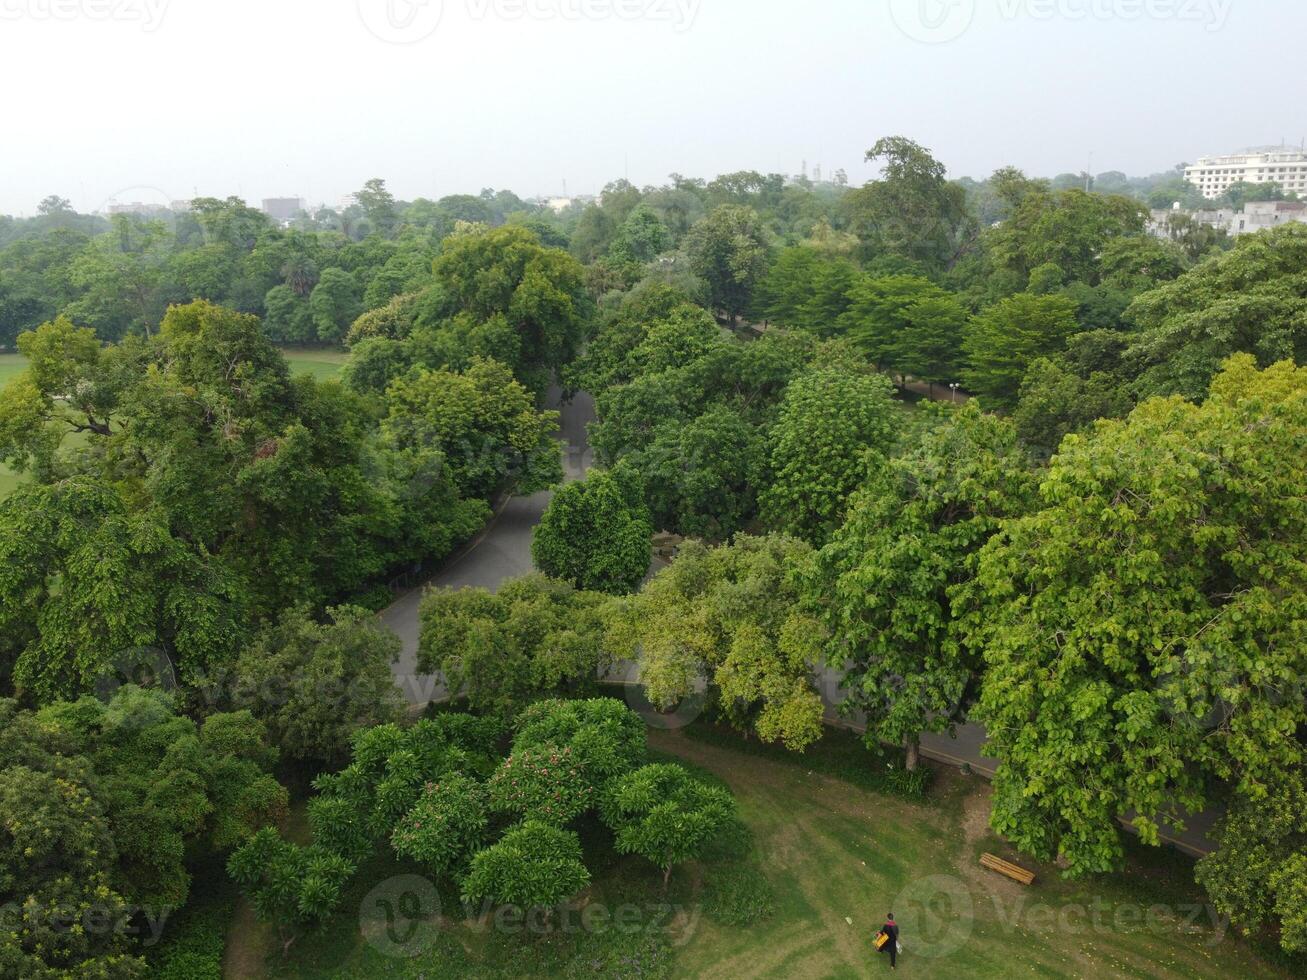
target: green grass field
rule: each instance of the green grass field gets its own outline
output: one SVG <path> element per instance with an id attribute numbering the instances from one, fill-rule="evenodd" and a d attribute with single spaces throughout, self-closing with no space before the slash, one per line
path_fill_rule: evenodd
<path id="1" fill-rule="evenodd" d="M 310 374 L 321 381 L 337 377 L 341 368 L 348 356 L 347 352 L 329 349 L 289 348 L 283 351 L 293 374 Z M 26 368 L 27 361 L 21 354 L 0 354 L 0 389 Z M 0 463 L 0 498 L 6 496 L 19 486 L 24 477 L 15 473 L 6 465 Z"/>
<path id="2" fill-rule="evenodd" d="M 659 756 L 674 757 L 730 785 L 747 830 L 705 861 L 678 867 L 665 894 L 657 871 L 638 859 L 615 856 L 596 828 L 581 831 L 595 880 L 576 905 L 630 915 L 627 927 L 578 928 L 586 919 L 579 911 L 535 933 L 515 921 L 465 913 L 452 890 L 441 892 L 441 913 L 397 929 L 361 923 L 394 878 L 415 870 L 382 856 L 359 871 L 340 913 L 322 932 L 299 937 L 283 955 L 270 929 L 255 920 L 244 902 L 229 932 L 225 974 L 234 977 L 372 978 L 642 977 L 803 980 L 865 977 L 890 965 L 872 950 L 871 939 L 888 910 L 901 922 L 905 976 L 953 979 L 995 977 L 1275 978 L 1293 975 L 1260 958 L 1248 944 L 1213 927 L 1192 878 L 1192 862 L 1171 852 L 1134 846 L 1130 872 L 1088 882 L 1064 882 L 1055 869 L 1022 859 L 993 836 L 987 826 L 989 786 L 981 779 L 942 768 L 926 801 L 914 802 L 876 793 L 813 770 L 800 755 L 784 761 L 734 750 L 727 740 L 654 732 L 650 740 Z M 978 866 L 984 850 L 1019 861 L 1039 874 L 1035 885 L 1025 889 Z M 303 820 L 295 820 L 290 834 L 304 841 Z M 739 912 L 769 908 L 771 913 L 755 919 Z M 822 743 L 809 752 L 838 750 Z"/>

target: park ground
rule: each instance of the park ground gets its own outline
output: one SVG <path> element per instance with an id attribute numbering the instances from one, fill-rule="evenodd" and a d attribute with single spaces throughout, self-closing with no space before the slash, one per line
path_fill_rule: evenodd
<path id="1" fill-rule="evenodd" d="M 871 790 L 839 775 L 857 750 L 854 737 L 835 732 L 804 756 L 786 756 L 697 724 L 686 732 L 651 731 L 651 745 L 658 756 L 677 758 L 730 786 L 746 830 L 706 861 L 679 867 L 664 894 L 658 872 L 638 859 L 614 856 L 595 834 L 587 837 L 588 864 L 600 870 L 577 904 L 634 909 L 629 929 L 556 929 L 539 934 L 464 916 L 453 893 L 441 894 L 445 915 L 433 918 L 417 956 L 397 958 L 394 945 L 370 942 L 360 929 L 360 909 L 379 881 L 414 870 L 381 858 L 361 871 L 339 917 L 320 934 L 300 938 L 284 956 L 270 930 L 240 906 L 228 938 L 226 977 L 411 978 L 605 977 L 748 978 L 859 978 L 890 967 L 870 946 L 886 911 L 895 911 L 906 947 L 898 969 L 916 978 L 1291 977 L 1231 932 L 1214 928 L 1187 857 L 1131 844 L 1130 871 L 1089 882 L 1064 882 L 1055 867 L 1022 859 L 988 831 L 989 787 L 982 779 L 942 766 L 925 800 L 911 801 Z M 978 858 L 986 850 L 1020 862 L 1038 874 L 1028 889 L 981 869 Z M 300 816 L 290 831 L 302 841 L 309 836 Z M 762 908 L 768 913 L 741 924 Z"/>

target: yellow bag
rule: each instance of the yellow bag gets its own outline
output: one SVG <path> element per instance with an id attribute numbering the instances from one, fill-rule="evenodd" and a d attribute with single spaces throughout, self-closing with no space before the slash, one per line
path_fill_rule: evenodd
<path id="1" fill-rule="evenodd" d="M 875 941 L 875 946 L 878 951 L 884 948 L 889 940 L 888 934 L 882 931 L 877 934 Z"/>

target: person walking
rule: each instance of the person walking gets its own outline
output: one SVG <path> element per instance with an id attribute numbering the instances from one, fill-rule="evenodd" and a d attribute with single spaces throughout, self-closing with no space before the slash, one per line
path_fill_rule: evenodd
<path id="1" fill-rule="evenodd" d="M 888 913 L 884 924 L 879 933 L 886 936 L 887 940 L 880 948 L 880 953 L 888 952 L 892 969 L 896 969 L 896 962 L 899 940 L 899 928 L 895 921 L 893 913 Z"/>

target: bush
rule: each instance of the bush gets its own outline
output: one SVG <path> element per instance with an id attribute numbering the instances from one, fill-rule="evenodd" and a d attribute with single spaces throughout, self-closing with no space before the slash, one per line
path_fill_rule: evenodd
<path id="1" fill-rule="evenodd" d="M 229 895 L 216 901 L 195 900 L 174 920 L 168 922 L 163 940 L 150 953 L 148 960 L 148 975 L 155 980 L 222 980 L 222 959 L 226 943 L 226 935 L 234 906 Z"/>

